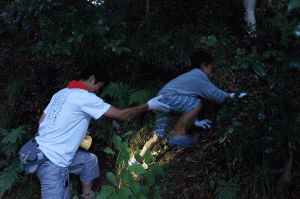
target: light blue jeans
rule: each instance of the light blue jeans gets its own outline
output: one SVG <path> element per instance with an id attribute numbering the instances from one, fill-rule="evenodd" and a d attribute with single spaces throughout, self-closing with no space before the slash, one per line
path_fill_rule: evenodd
<path id="1" fill-rule="evenodd" d="M 100 176 L 97 157 L 93 154 L 80 150 L 78 150 L 75 155 L 70 166 L 68 167 L 60 167 L 54 164 L 49 160 L 42 163 L 38 168 L 36 172 L 41 184 L 41 193 L 43 199 L 69 199 L 69 173 L 73 173 L 80 176 L 81 182 L 89 182 L 96 178 Z"/>

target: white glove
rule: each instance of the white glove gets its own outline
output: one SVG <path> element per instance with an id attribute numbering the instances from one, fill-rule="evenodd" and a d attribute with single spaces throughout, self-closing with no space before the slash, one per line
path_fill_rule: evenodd
<path id="1" fill-rule="evenodd" d="M 201 120 L 201 121 L 196 118 L 195 123 L 194 121 L 195 126 L 204 128 L 204 129 L 209 128 L 212 126 L 210 124 L 213 122 L 211 120 L 207 119 Z"/>
<path id="2" fill-rule="evenodd" d="M 247 95 L 245 94 L 247 93 L 241 93 L 239 96 L 239 98 L 241 98 Z M 230 93 L 231 98 L 234 98 L 235 93 Z"/>
<path id="3" fill-rule="evenodd" d="M 149 107 L 149 110 L 157 110 L 167 112 L 171 111 L 170 110 L 170 106 L 162 103 L 158 101 L 164 96 L 161 95 L 159 96 L 158 96 L 154 98 L 153 98 L 147 102 Z"/>

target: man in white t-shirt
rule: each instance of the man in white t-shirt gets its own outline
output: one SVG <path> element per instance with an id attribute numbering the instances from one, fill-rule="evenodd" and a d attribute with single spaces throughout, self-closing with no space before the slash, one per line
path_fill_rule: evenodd
<path id="1" fill-rule="evenodd" d="M 88 199 L 88 193 L 90 193 L 93 179 L 99 176 L 98 160 L 95 155 L 78 149 L 86 134 L 91 117 L 98 119 L 102 116 L 125 121 L 130 119 L 148 110 L 162 110 L 167 111 L 170 107 L 158 101 L 162 96 L 157 97 L 152 99 L 146 104 L 122 110 L 116 108 L 105 102 L 95 94 L 109 82 L 109 75 L 106 69 L 99 70 L 99 66 L 94 65 L 90 65 L 82 74 L 78 81 L 73 81 L 69 83 L 68 87 L 57 92 L 52 98 L 50 102 L 44 111 L 39 121 L 39 127 L 38 131 L 39 135 L 35 139 L 39 148 L 48 159 L 40 164 L 36 172 L 41 184 L 42 198 L 52 199 L 69 198 L 69 173 L 74 173 L 80 176 L 82 183 L 84 198 Z"/>

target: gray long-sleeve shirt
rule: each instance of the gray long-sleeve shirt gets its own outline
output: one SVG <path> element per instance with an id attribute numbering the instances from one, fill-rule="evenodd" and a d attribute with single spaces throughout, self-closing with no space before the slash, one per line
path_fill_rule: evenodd
<path id="1" fill-rule="evenodd" d="M 214 102 L 219 104 L 223 103 L 226 98 L 230 96 L 225 92 L 220 89 L 219 89 L 214 85 L 212 83 L 206 74 L 199 69 L 194 69 L 184 74 L 183 74 L 172 80 L 168 83 L 161 89 L 157 95 L 169 96 L 178 95 L 187 95 L 193 97 L 200 98 Z"/>

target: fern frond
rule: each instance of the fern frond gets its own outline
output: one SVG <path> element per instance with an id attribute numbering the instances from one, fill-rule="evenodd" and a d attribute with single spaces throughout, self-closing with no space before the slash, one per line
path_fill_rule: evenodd
<path id="1" fill-rule="evenodd" d="M 6 144 L 3 146 L 0 145 L 1 147 L 1 151 L 6 155 L 10 157 L 11 156 L 17 151 L 18 147 L 18 145 L 14 144 Z"/>
<path id="2" fill-rule="evenodd" d="M 106 87 L 101 95 L 101 98 L 110 97 L 114 98 L 115 99 L 120 99 L 125 95 L 130 93 L 129 91 L 129 87 L 128 85 L 121 82 L 122 83 L 111 83 Z"/>
<path id="3" fill-rule="evenodd" d="M 134 93 L 130 96 L 129 106 L 136 103 L 136 104 L 141 105 L 139 104 L 144 104 L 153 97 L 153 95 L 151 91 L 149 90 L 142 90 L 138 91 Z"/>
<path id="4" fill-rule="evenodd" d="M 0 134 L 4 136 L 8 135 L 8 131 L 2 128 L 0 128 Z"/>
<path id="5" fill-rule="evenodd" d="M 217 183 L 224 186 L 216 190 L 215 195 L 216 195 L 216 199 L 236 199 L 237 197 L 237 190 L 240 186 L 240 185 L 233 183 L 224 181 L 220 181 Z"/>
<path id="6" fill-rule="evenodd" d="M 3 196 L 4 192 L 10 189 L 14 184 L 19 182 L 21 181 L 23 177 L 22 177 L 21 173 L 23 170 L 23 169 L 20 165 L 19 159 L 20 158 L 16 157 L 12 160 L 12 164 L 8 167 L 3 170 L 0 174 L 0 198 Z"/>
<path id="7" fill-rule="evenodd" d="M 23 125 L 21 126 L 16 129 L 14 129 L 3 138 L 1 142 L 2 144 L 6 144 L 10 143 L 12 144 L 16 143 L 18 139 L 21 140 L 21 134 L 26 134 L 26 132 L 24 128 L 28 125 Z"/>
<path id="8" fill-rule="evenodd" d="M 0 169 L 2 169 L 5 165 L 6 167 L 7 161 L 3 160 L 2 160 L 0 162 Z"/>
<path id="9" fill-rule="evenodd" d="M 106 99 L 104 98 L 110 97 L 108 98 L 113 98 L 113 101 L 110 103 L 114 106 L 120 109 L 123 109 L 128 107 L 128 104 L 130 95 L 129 86 L 123 83 L 112 83 L 107 87 L 106 87 L 100 97 Z"/>

